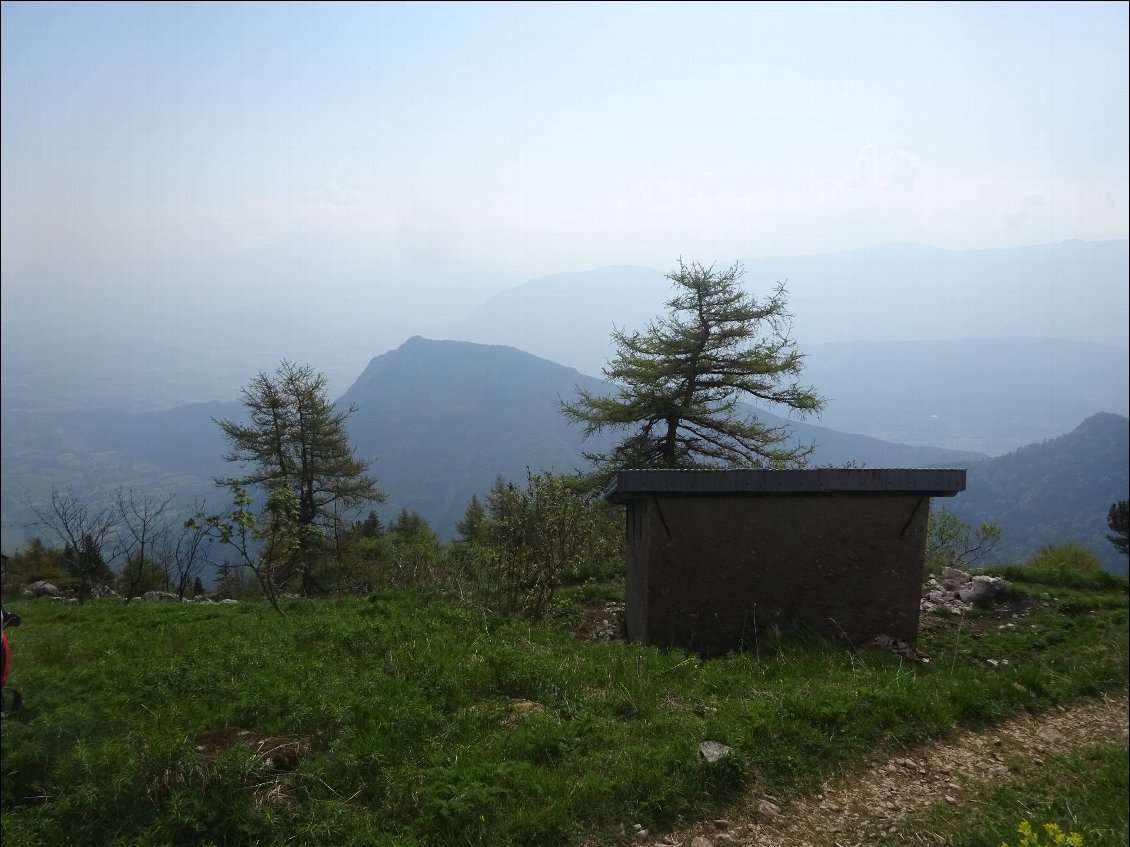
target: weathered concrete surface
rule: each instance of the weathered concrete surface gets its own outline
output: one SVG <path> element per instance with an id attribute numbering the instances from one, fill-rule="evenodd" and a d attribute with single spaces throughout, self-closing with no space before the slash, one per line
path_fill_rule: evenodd
<path id="1" fill-rule="evenodd" d="M 828 493 L 745 496 L 664 494 L 624 500 L 627 510 L 627 545 L 626 624 L 629 638 L 665 647 L 678 647 L 708 654 L 754 647 L 754 639 L 779 630 L 803 630 L 862 644 L 879 634 L 916 644 L 929 497 L 922 494 Z"/>

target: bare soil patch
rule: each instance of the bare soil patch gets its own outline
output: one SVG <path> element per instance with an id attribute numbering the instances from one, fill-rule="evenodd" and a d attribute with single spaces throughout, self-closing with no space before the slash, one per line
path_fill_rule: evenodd
<path id="1" fill-rule="evenodd" d="M 292 770 L 298 765 L 299 760 L 310 753 L 309 743 L 297 736 L 270 736 L 254 731 L 231 726 L 204 731 L 195 738 L 196 749 L 206 756 L 215 756 L 227 751 L 238 745 L 242 745 L 251 751 L 258 760 L 262 768 L 280 771 Z"/>

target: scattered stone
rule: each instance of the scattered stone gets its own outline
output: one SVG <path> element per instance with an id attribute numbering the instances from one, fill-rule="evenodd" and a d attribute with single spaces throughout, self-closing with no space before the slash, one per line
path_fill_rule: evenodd
<path id="1" fill-rule="evenodd" d="M 912 645 L 885 634 L 879 634 L 864 646 L 874 649 L 886 650 L 910 661 L 929 663 L 929 658 L 915 649 Z"/>
<path id="2" fill-rule="evenodd" d="M 149 602 L 156 602 L 177 603 L 181 602 L 180 598 L 175 594 L 163 591 L 147 591 L 141 596 L 141 600 Z"/>
<path id="3" fill-rule="evenodd" d="M 637 831 L 634 836 L 635 840 L 639 843 L 644 843 L 649 840 L 650 834 L 648 829 L 644 828 Z"/>
<path id="4" fill-rule="evenodd" d="M 991 603 L 999 597 L 1009 587 L 1009 583 L 1002 578 L 985 575 L 972 576 L 970 584 L 958 591 L 958 598 L 964 602 L 984 605 Z"/>
<path id="5" fill-rule="evenodd" d="M 1002 578 L 981 574 L 973 576 L 966 572 L 955 568 L 946 568 L 940 585 L 936 579 L 929 580 L 925 585 L 920 607 L 924 613 L 961 614 L 972 604 L 989 605 L 1001 598 L 1009 587 L 1009 583 Z"/>
<path id="6" fill-rule="evenodd" d="M 761 818 L 770 821 L 777 819 L 781 816 L 781 810 L 775 803 L 763 798 L 758 802 L 758 813 Z"/>
<path id="7" fill-rule="evenodd" d="M 732 752 L 732 748 L 720 742 L 708 740 L 701 743 L 698 750 L 699 757 L 708 763 L 713 763 L 729 756 Z"/>
<path id="8" fill-rule="evenodd" d="M 1037 735 L 1040 739 L 1050 744 L 1059 745 L 1065 741 L 1064 736 L 1057 730 L 1053 727 L 1047 727 L 1039 731 Z"/>
<path id="9" fill-rule="evenodd" d="M 948 591 L 955 591 L 971 582 L 972 578 L 968 572 L 956 568 L 948 567 L 942 571 L 942 583 L 944 588 Z"/>
<path id="10" fill-rule="evenodd" d="M 43 580 L 38 580 L 24 587 L 21 593 L 26 597 L 39 597 L 46 596 L 59 598 L 63 597 L 63 593 L 58 587 L 53 584 Z"/>
<path id="11" fill-rule="evenodd" d="M 221 604 L 236 604 L 240 601 L 232 598 L 226 598 L 219 601 L 217 601 Z"/>
<path id="12" fill-rule="evenodd" d="M 613 640 L 621 637 L 625 610 L 624 602 L 609 601 L 599 606 L 590 606 L 588 613 L 589 620 L 586 627 L 588 638 L 599 639 Z"/>
<path id="13" fill-rule="evenodd" d="M 713 843 L 707 838 L 703 836 L 695 836 L 690 843 L 689 847 L 713 847 Z"/>

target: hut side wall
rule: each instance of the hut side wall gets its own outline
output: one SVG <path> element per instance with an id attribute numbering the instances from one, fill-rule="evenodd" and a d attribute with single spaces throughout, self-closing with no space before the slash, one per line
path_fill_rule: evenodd
<path id="1" fill-rule="evenodd" d="M 755 633 L 771 628 L 807 630 L 861 644 L 881 633 L 914 644 L 917 638 L 921 582 L 929 498 L 905 495 L 780 495 L 728 497 L 647 497 L 627 504 L 628 560 L 626 614 L 629 639 L 710 654 L 752 646 Z"/>

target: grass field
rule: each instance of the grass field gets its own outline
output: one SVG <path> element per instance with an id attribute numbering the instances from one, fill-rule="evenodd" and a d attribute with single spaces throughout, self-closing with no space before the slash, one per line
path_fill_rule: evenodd
<path id="1" fill-rule="evenodd" d="M 828 777 L 896 746 L 1127 685 L 1127 591 L 1123 580 L 1101 588 L 1024 584 L 1011 607 L 930 622 L 919 645 L 932 661 L 914 665 L 887 653 L 840 650 L 816 642 L 709 660 L 622 642 L 581 640 L 562 626 L 532 627 L 405 593 L 336 601 L 290 601 L 283 619 L 263 603 L 203 606 L 97 602 L 79 608 L 42 600 L 11 603 L 25 624 L 10 634 L 16 659 L 10 683 L 24 692 L 25 710 L 3 720 L 2 804 L 4 844 L 565 845 L 588 838 L 616 844 L 624 822 L 662 828 L 676 818 L 715 813 L 750 784 L 777 795 L 814 788 Z M 242 744 L 225 751 L 200 741 L 202 734 L 228 726 L 283 738 L 296 755 L 271 771 Z M 735 752 L 712 765 L 697 758 L 704 740 L 721 741 Z"/>

